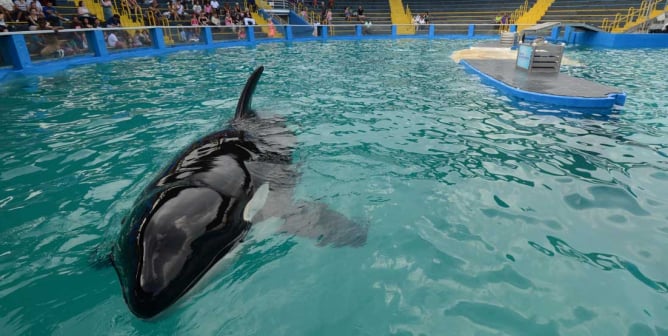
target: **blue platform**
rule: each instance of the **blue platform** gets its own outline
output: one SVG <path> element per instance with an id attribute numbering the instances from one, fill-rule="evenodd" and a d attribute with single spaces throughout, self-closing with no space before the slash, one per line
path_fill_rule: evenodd
<path id="1" fill-rule="evenodd" d="M 626 98 L 626 94 L 613 87 L 603 85 L 583 79 L 573 77 L 563 73 L 533 73 L 515 67 L 515 60 L 475 60 L 467 59 L 459 61 L 468 71 L 479 75 L 484 83 L 494 87 L 503 93 L 521 100 L 572 108 L 599 109 L 611 109 L 616 106 L 624 105 Z"/>

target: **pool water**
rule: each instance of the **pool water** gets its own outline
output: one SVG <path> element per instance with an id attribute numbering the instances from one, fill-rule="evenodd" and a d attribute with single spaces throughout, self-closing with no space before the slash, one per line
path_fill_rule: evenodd
<path id="1" fill-rule="evenodd" d="M 78 67 L 44 76 L 15 79 L 0 85 L 0 219 L 0 335 L 616 335 L 668 335 L 668 147 L 667 59 L 663 49 L 610 50 L 567 48 L 566 55 L 584 65 L 563 67 L 567 73 L 622 89 L 629 95 L 625 107 L 609 115 L 594 115 L 513 101 L 487 86 L 449 58 L 450 54 L 475 42 L 456 40 L 401 40 L 387 41 L 269 44 L 251 47 L 173 53 L 162 57 L 132 59 Z M 233 113 L 239 93 L 249 73 L 259 64 L 266 67 L 253 101 L 260 114 L 283 114 L 299 139 L 294 158 L 301 174 L 294 198 L 322 202 L 351 218 L 369 225 L 368 241 L 361 247 L 318 247 L 313 240 L 273 233 L 270 226 L 258 225 L 229 267 L 205 288 L 155 321 L 137 320 L 126 307 L 114 269 L 93 263 L 116 237 L 120 221 L 142 189 L 184 145 L 224 125 Z"/>

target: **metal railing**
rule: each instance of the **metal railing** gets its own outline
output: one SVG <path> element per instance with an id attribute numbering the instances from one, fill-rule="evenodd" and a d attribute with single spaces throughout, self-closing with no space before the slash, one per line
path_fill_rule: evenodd
<path id="1" fill-rule="evenodd" d="M 641 24 L 650 20 L 654 17 L 658 16 L 662 10 L 659 9 L 659 4 L 664 3 L 664 11 L 668 9 L 668 3 L 664 0 L 643 0 L 641 3 L 639 8 L 630 7 L 625 14 L 617 13 L 612 20 L 605 18 L 602 22 L 601 28 L 605 31 L 610 32 L 622 32 L 638 24 Z"/>

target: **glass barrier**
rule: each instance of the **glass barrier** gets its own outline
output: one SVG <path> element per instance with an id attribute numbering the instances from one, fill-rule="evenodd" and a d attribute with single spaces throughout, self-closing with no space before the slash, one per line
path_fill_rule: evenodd
<path id="1" fill-rule="evenodd" d="M 67 32 L 45 31 L 40 33 L 28 34 L 25 35 L 25 40 L 28 51 L 30 55 L 31 61 L 40 61 L 58 59 L 66 57 L 81 55 L 93 55 L 89 48 L 87 37 L 85 32 Z"/>
<path id="2" fill-rule="evenodd" d="M 342 37 L 345 36 L 356 36 L 356 26 L 354 25 L 329 25 L 328 28 L 330 36 Z"/>
<path id="3" fill-rule="evenodd" d="M 196 45 L 204 44 L 204 40 L 203 35 L 202 28 L 198 26 L 185 26 L 177 25 L 179 26 L 167 27 L 163 27 L 163 32 L 165 39 L 165 44 L 168 46 Z"/>
<path id="4" fill-rule="evenodd" d="M 434 31 L 435 35 L 467 35 L 469 30 L 469 26 L 467 25 L 434 25 Z"/>
<path id="5" fill-rule="evenodd" d="M 218 42 L 240 40 L 242 36 L 245 40 L 245 32 L 240 31 L 242 27 L 236 26 L 212 26 L 211 29 L 212 31 L 213 41 Z"/>
<path id="6" fill-rule="evenodd" d="M 105 30 L 103 33 L 107 50 L 111 53 L 115 53 L 124 50 L 129 49 L 146 48 L 152 46 L 153 42 L 147 29 L 115 29 L 113 30 Z"/>

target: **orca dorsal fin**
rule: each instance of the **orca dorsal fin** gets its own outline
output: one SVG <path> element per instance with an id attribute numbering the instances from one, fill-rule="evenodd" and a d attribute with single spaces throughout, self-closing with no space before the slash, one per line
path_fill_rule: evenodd
<path id="1" fill-rule="evenodd" d="M 253 115 L 252 110 L 251 112 L 252 97 L 258 82 L 264 70 L 264 66 L 260 66 L 250 75 L 242 92 L 238 102 L 234 119 L 241 119 L 248 116 Z"/>

